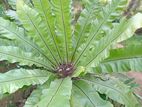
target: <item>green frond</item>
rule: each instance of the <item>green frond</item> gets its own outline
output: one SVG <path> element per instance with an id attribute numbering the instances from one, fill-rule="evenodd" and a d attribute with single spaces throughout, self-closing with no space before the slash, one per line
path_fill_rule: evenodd
<path id="1" fill-rule="evenodd" d="M 90 84 L 92 88 L 98 92 L 100 92 L 102 94 L 106 94 L 106 98 L 108 98 L 112 99 L 117 102 L 121 104 L 124 104 L 125 106 L 126 107 L 140 107 L 138 106 L 139 104 L 136 98 L 132 92 L 132 90 L 130 90 L 130 88 L 120 81 L 118 79 L 112 78 L 111 77 L 107 80 L 96 79 L 96 78 L 90 75 L 87 75 L 87 76 L 80 80 L 75 84 L 78 84 L 79 86 L 80 82 L 84 82 L 88 84 L 89 86 Z"/>
<path id="2" fill-rule="evenodd" d="M 12 45 L 13 46 L 17 46 L 21 48 L 21 49 L 26 48 L 26 50 L 30 50 L 33 49 L 32 52 L 33 50 L 37 52 L 34 53 L 39 53 L 41 52 L 40 48 L 37 47 L 30 39 L 26 37 L 25 32 L 25 30 L 23 28 L 19 27 L 14 23 L 9 21 L 2 18 L 0 18 L 0 43 L 1 43 L 0 45 L 3 46 L 8 46 Z"/>
<path id="3" fill-rule="evenodd" d="M 9 93 L 13 93 L 14 92 L 20 88 L 21 88 L 25 85 L 29 85 L 42 84 L 48 80 L 48 78 L 52 75 L 46 71 L 36 69 L 32 70 L 19 69 L 15 69 L 3 74 L 1 72 L 0 77 L 0 94 L 3 94 L 7 92 Z"/>
<path id="4" fill-rule="evenodd" d="M 7 1 L 12 8 L 12 9 L 16 10 L 16 4 L 17 0 L 7 0 Z M 31 1 L 32 0 L 23 0 L 24 2 L 30 6 L 32 6 Z"/>
<path id="5" fill-rule="evenodd" d="M 52 40 L 52 49 L 55 48 L 54 51 L 55 49 L 58 54 L 56 57 L 58 56 L 59 58 L 58 59 L 62 60 L 61 55 L 59 51 L 57 40 L 56 39 L 55 28 L 54 24 L 55 26 L 55 17 L 53 16 L 51 6 L 49 1 L 47 0 L 33 0 L 34 6 L 39 13 L 40 13 L 42 20 L 43 23 L 45 23 L 47 31 L 48 31 L 48 34 Z"/>
<path id="6" fill-rule="evenodd" d="M 5 12 L 6 16 L 8 16 L 10 19 L 18 21 L 18 17 L 16 13 L 16 11 L 12 10 L 8 10 Z"/>
<path id="7" fill-rule="evenodd" d="M 39 48 L 35 43 L 34 44 L 32 40 L 26 37 L 24 29 L 20 27 L 16 26 L 16 24 L 13 24 L 15 23 L 9 21 L 2 18 L 0 18 L 0 38 L 5 38 L 11 40 L 13 40 L 19 42 L 19 44 L 21 43 L 26 44 L 27 48 L 32 48 L 34 51 L 31 52 L 37 51 L 34 53 L 40 54 L 45 58 L 47 59 L 47 62 L 49 62 L 51 66 L 51 63 L 44 52 L 43 52 L 41 48 Z M 22 46 L 21 47 L 22 49 Z"/>
<path id="8" fill-rule="evenodd" d="M 21 37 L 23 40 L 24 36 L 24 29 L 16 26 L 17 25 L 13 23 L 8 20 L 6 20 L 1 17 L 0 18 L 0 37 L 6 37 L 4 38 L 13 39 L 11 40 L 15 39 L 19 40 Z"/>
<path id="9" fill-rule="evenodd" d="M 128 39 L 129 38 L 133 36 L 136 30 L 142 27 L 142 13 L 138 13 L 136 14 L 129 20 L 129 24 L 130 24 L 127 28 L 125 32 L 124 31 L 122 35 L 121 35 L 117 41 L 117 42 L 121 42 Z"/>
<path id="10" fill-rule="evenodd" d="M 41 17 L 40 17 L 38 12 L 37 12 L 33 9 L 28 6 L 22 2 L 22 0 L 18 1 L 17 2 L 17 13 L 19 17 L 20 20 L 27 31 L 28 36 L 34 41 L 34 43 L 38 45 L 44 52 L 44 54 L 46 54 L 50 62 L 53 62 L 53 60 L 55 65 L 55 61 L 57 65 L 58 63 L 58 62 L 55 56 L 56 52 L 54 55 L 54 50 L 52 50 L 50 46 L 52 46 L 52 40 L 48 35 L 48 34 L 45 23 L 43 22 L 42 21 Z"/>
<path id="11" fill-rule="evenodd" d="M 138 46 L 142 45 L 142 36 L 141 35 L 137 35 L 135 34 L 134 36 L 120 43 L 125 47 Z"/>
<path id="12" fill-rule="evenodd" d="M 1 37 L 0 41 L 1 45 L 0 43 L 0 61 L 5 60 L 10 61 L 8 62 L 14 63 L 16 62 L 20 64 L 18 65 L 26 65 L 30 66 L 35 65 L 39 67 L 43 67 L 49 70 L 53 70 L 50 68 L 52 68 L 45 58 L 46 57 L 44 57 L 39 53 L 32 48 L 28 45 L 24 43 L 23 43 L 20 41 L 10 40 L 6 38 L 4 38 L 2 39 Z"/>
<path id="13" fill-rule="evenodd" d="M 30 39 L 26 37 L 25 32 L 25 30 L 23 28 L 19 27 L 14 23 L 9 21 L 2 18 L 0 18 L 0 38 L 2 38 L 12 41 L 17 42 L 18 45 L 20 45 L 20 43 L 25 45 L 26 43 L 27 48 L 32 48 L 40 53 L 41 49 L 40 51 L 40 47 L 39 49 L 32 41 L 31 39 L 30 41 Z M 3 45 L 6 43 L 2 42 L 1 41 L 1 45 Z M 8 43 L 7 41 L 6 45 Z"/>
<path id="14" fill-rule="evenodd" d="M 37 89 L 35 89 L 27 99 L 26 103 L 25 103 L 24 107 L 35 107 L 33 106 L 37 104 L 37 102 L 39 102 L 40 100 L 42 99 L 40 99 L 43 93 L 41 92 L 47 88 L 48 87 L 43 87 L 46 85 L 43 86 L 38 86 Z"/>
<path id="15" fill-rule="evenodd" d="M 123 11 L 126 7 L 127 1 L 129 0 L 122 0 L 116 1 L 118 0 L 112 0 L 112 2 L 107 4 L 106 6 L 102 7 L 101 8 L 98 12 L 97 11 L 91 21 L 91 25 L 90 26 L 89 31 L 82 34 L 79 34 L 78 38 L 78 42 L 82 41 L 86 41 L 79 46 L 81 47 L 75 46 L 78 47 L 75 57 L 75 63 L 77 63 L 79 62 L 79 58 L 80 60 L 84 54 L 85 55 L 87 54 L 85 53 L 94 47 L 94 42 L 95 42 L 105 36 L 109 33 L 111 32 L 112 28 L 116 27 L 114 26 L 120 23 L 116 22 L 118 23 L 112 22 L 118 19 L 116 18 L 119 18 L 118 21 L 121 19 Z M 90 1 L 89 6 L 91 8 L 84 10 L 85 12 L 88 9 L 88 10 L 92 10 L 93 12 L 94 5 L 95 4 L 91 2 Z M 79 20 L 82 20 L 82 18 L 81 16 Z M 83 32 L 78 29 L 79 31 L 77 32 Z M 93 16 L 94 15 L 90 14 L 91 15 Z M 94 11 L 95 13 L 95 8 Z M 83 39 L 85 40 L 80 40 Z M 79 25 L 81 26 L 83 25 Z M 82 27 L 78 27 L 80 28 Z M 87 27 L 86 29 L 88 29 Z"/>
<path id="16" fill-rule="evenodd" d="M 106 73 L 111 72 L 120 72 L 135 71 L 142 71 L 142 67 L 141 69 L 142 63 L 142 46 L 140 45 L 141 46 L 135 45 L 137 46 L 134 46 L 123 48 L 113 50 L 110 52 L 110 56 L 105 60 L 100 63 L 97 67 L 92 68 L 92 72 L 100 72 L 98 73 L 102 72 L 100 73 L 108 72 Z"/>
<path id="17" fill-rule="evenodd" d="M 52 11 L 53 13 L 51 14 L 54 14 L 55 20 L 55 27 L 56 39 L 59 47 L 59 51 L 61 52 L 62 57 L 64 61 L 69 62 L 71 55 L 71 51 L 73 47 L 72 46 L 72 34 L 71 23 L 72 19 L 70 18 L 72 18 L 71 13 L 71 0 L 53 0 L 49 1 L 51 2 Z"/>
<path id="18" fill-rule="evenodd" d="M 96 16 L 95 16 L 98 10 L 100 10 L 99 6 L 98 6 L 99 4 L 97 0 L 93 0 L 95 1 L 92 3 L 94 5 L 87 5 L 86 1 L 84 4 L 85 6 L 84 11 L 83 9 L 80 15 L 78 21 L 77 19 L 77 23 L 75 23 L 74 27 L 73 42 L 75 48 L 73 52 L 72 60 L 74 60 L 75 54 L 78 48 L 81 44 L 85 42 L 88 37 L 88 35 L 91 29 L 92 20 L 96 18 Z"/>
<path id="19" fill-rule="evenodd" d="M 129 0 L 81 0 L 82 6 L 78 16 L 80 16 L 77 21 L 73 24 L 73 6 L 72 2 L 76 0 L 17 0 L 17 6 L 16 11 L 8 12 L 8 19 L 0 18 L 0 61 L 7 61 L 10 63 L 17 63 L 20 65 L 16 68 L 5 73 L 0 73 L 0 98 L 7 93 L 12 93 L 26 85 L 37 85 L 37 87 L 31 94 L 25 103 L 25 107 L 114 107 L 112 100 L 127 107 L 139 107 L 138 101 L 133 93 L 133 89 L 114 77 L 107 75 L 107 79 L 102 76 L 96 76 L 97 73 L 102 73 L 122 72 L 131 70 L 138 71 L 142 71 L 142 48 L 141 44 L 132 46 L 134 45 L 131 44 L 121 49 L 115 49 L 117 44 L 133 36 L 136 29 L 142 27 L 142 14 L 138 13 L 133 16 L 125 13 L 130 9 L 127 8 Z M 15 0 L 9 0 L 15 3 Z M 33 64 L 36 66 L 34 70 Z M 7 20 L 12 18 L 12 20 Z"/>
<path id="20" fill-rule="evenodd" d="M 35 54 L 40 54 L 28 45 L 24 43 L 20 42 L 22 41 L 11 40 L 6 38 L 0 37 L 0 46 L 11 46 L 20 48 L 22 51 L 27 52 L 31 52 Z"/>
<path id="21" fill-rule="evenodd" d="M 32 106 L 32 107 L 38 107 L 36 106 L 43 107 L 48 107 L 46 106 L 51 107 L 70 107 L 70 102 L 69 102 L 71 94 L 72 84 L 71 78 L 67 77 L 69 78 L 61 79 L 59 79 L 52 81 L 49 88 L 46 88 L 46 89 L 42 91 L 42 96 L 39 98 L 42 99 L 38 102 L 37 103 L 36 105 Z M 28 104 L 24 107 L 31 107 L 31 106 L 28 106 Z"/>
<path id="22" fill-rule="evenodd" d="M 0 46 L 0 58 L 1 62 L 3 60 L 7 60 L 12 63 L 18 62 L 20 65 L 27 65 L 31 66 L 32 65 L 36 65 L 40 67 L 44 67 L 48 69 L 49 70 L 51 70 L 51 68 L 45 58 L 41 57 L 40 54 L 34 54 L 31 52 L 25 52 L 21 49 L 17 47 L 11 46 Z"/>
<path id="23" fill-rule="evenodd" d="M 89 84 L 84 82 L 85 81 L 80 81 L 78 82 L 74 82 L 73 85 L 71 100 L 71 107 L 113 107 L 113 105 L 109 102 L 105 100 L 104 100 L 100 97 L 98 93 L 92 86 L 92 85 Z"/>
<path id="24" fill-rule="evenodd" d="M 38 85 L 37 87 L 31 94 L 28 98 L 26 102 L 25 103 L 24 107 L 33 107 L 39 102 L 42 100 L 41 97 L 43 94 L 44 96 L 44 90 L 48 90 L 46 89 L 50 87 L 51 80 L 52 82 L 54 79 L 54 77 L 51 77 L 47 80 L 49 81 L 47 81 L 42 85 Z"/>
<path id="25" fill-rule="evenodd" d="M 101 61 L 109 56 L 109 51 L 112 47 L 115 44 L 119 41 L 124 40 L 132 36 L 133 36 L 134 33 L 136 29 L 140 28 L 142 25 L 141 21 L 142 19 L 142 14 L 136 14 L 135 16 L 130 19 L 129 20 L 125 19 L 120 22 L 120 24 L 115 26 L 110 33 L 108 33 L 105 37 L 104 36 L 101 40 L 94 42 L 94 47 L 91 48 L 91 49 L 86 52 L 86 56 L 83 56 L 85 57 L 81 59 L 82 61 L 83 63 L 81 64 L 85 64 L 85 67 L 86 65 L 88 70 L 90 67 L 94 67 Z M 83 61 L 84 59 L 85 61 L 84 63 Z M 141 22 L 138 24 L 136 23 Z M 125 37 L 124 35 L 125 33 Z"/>
<path id="26" fill-rule="evenodd" d="M 10 5 L 12 9 L 16 9 L 16 0 L 7 0 L 8 4 Z"/>

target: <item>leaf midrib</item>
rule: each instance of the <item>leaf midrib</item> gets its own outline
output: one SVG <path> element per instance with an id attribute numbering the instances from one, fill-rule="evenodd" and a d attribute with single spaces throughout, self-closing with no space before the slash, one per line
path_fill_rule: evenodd
<path id="1" fill-rule="evenodd" d="M 64 32 L 65 44 L 66 55 L 67 59 L 67 64 L 68 62 L 68 44 L 67 39 L 66 28 L 64 20 L 64 15 L 63 11 L 62 0 L 60 0 L 60 4 L 61 8 L 60 6 L 61 11 L 61 15 L 62 19 Z"/>
<path id="2" fill-rule="evenodd" d="M 93 59 L 92 57 L 92 61 L 91 59 L 85 66 L 87 66 L 95 60 L 95 57 L 96 59 L 98 55 L 99 55 L 108 47 L 118 38 L 119 38 L 120 35 L 123 34 L 124 30 L 119 33 L 118 34 L 114 39 L 113 39 L 105 46 L 104 47 L 102 50 L 99 50 L 101 51 L 97 53 Z M 127 24 L 128 24 L 128 23 L 127 22 Z"/>
<path id="3" fill-rule="evenodd" d="M 93 13 L 93 8 L 91 12 L 89 12 L 90 14 L 89 15 L 85 21 L 85 23 L 80 33 L 79 34 L 79 39 L 77 40 L 77 44 L 73 53 L 71 61 L 73 61 L 75 54 L 77 49 L 82 36 L 85 30 L 85 28 L 88 26 L 86 26 L 89 20 L 88 20 L 91 16 L 92 14 L 90 13 Z"/>
<path id="4" fill-rule="evenodd" d="M 40 0 L 40 4 L 42 8 L 44 14 L 45 20 L 46 18 L 46 23 L 50 32 L 51 37 L 52 36 L 54 44 L 56 48 L 58 55 L 59 56 L 61 61 L 62 61 L 62 59 L 60 53 L 58 49 L 58 47 L 55 40 L 54 36 L 52 32 L 51 27 L 48 21 L 47 17 L 49 17 L 45 14 L 45 10 L 43 9 L 43 5 L 41 1 L 42 0 Z"/>
<path id="5" fill-rule="evenodd" d="M 98 33 L 99 33 L 100 29 L 105 22 L 108 21 L 105 19 L 108 19 L 111 14 L 116 8 L 117 6 L 116 6 L 112 9 L 110 9 L 110 11 L 107 16 L 103 19 L 102 23 L 101 23 L 96 31 L 91 38 L 87 43 L 87 44 L 79 56 L 75 62 L 75 65 L 77 65 L 79 60 L 82 56 L 92 41 Z M 118 5 L 120 3 L 116 4 Z"/>
<path id="6" fill-rule="evenodd" d="M 116 89 L 109 86 L 105 84 L 99 83 L 95 81 L 93 81 L 86 79 L 80 79 L 83 81 L 88 83 L 88 82 L 93 84 L 96 85 L 94 83 L 98 84 L 104 87 L 110 88 L 112 91 L 112 89 L 121 94 L 123 97 L 124 98 L 128 101 L 130 100 L 125 96 L 124 96 L 122 92 Z"/>
<path id="7" fill-rule="evenodd" d="M 49 69 L 52 69 L 48 66 L 38 62 L 31 59 L 21 57 L 10 54 L 2 52 L 0 52 L 2 54 L 14 57 L 24 60 L 31 61 L 29 62 L 34 62 L 45 67 Z"/>
<path id="8" fill-rule="evenodd" d="M 47 76 L 28 76 L 30 77 L 26 77 L 14 79 L 5 81 L 0 81 L 0 85 L 1 84 L 8 82 L 12 82 L 22 80 L 29 79 L 27 78 L 32 79 L 43 78 L 47 78 Z"/>
<path id="9" fill-rule="evenodd" d="M 2 27 L 9 32 L 9 31 L 14 34 L 17 35 L 18 38 L 20 38 L 20 40 L 24 40 L 24 42 L 25 42 L 31 46 L 33 48 L 43 55 L 45 58 L 48 58 L 45 54 L 36 47 L 33 45 L 28 41 L 24 38 L 23 38 L 20 36 L 18 36 L 20 35 L 12 31 L 1 25 L 0 26 Z"/>
<path id="10" fill-rule="evenodd" d="M 56 59 L 53 53 L 50 48 L 49 48 L 47 44 L 43 38 L 43 36 L 38 29 L 30 17 L 28 13 L 25 12 L 25 9 L 23 9 L 25 14 L 29 20 L 30 22 L 34 27 L 40 37 L 42 41 L 45 45 L 46 47 L 49 51 L 52 57 L 56 62 L 58 64 Z M 55 65 L 51 59 L 50 60 L 48 56 L 47 58 L 49 61 L 50 62 L 54 65 Z"/>
<path id="11" fill-rule="evenodd" d="M 77 85 L 78 84 L 72 83 L 84 94 L 93 106 L 94 107 L 96 107 L 92 100 L 90 98 L 84 91 L 82 88 Z"/>
<path id="12" fill-rule="evenodd" d="M 59 90 L 62 84 L 64 79 L 62 79 L 62 80 L 54 94 L 49 101 L 47 105 L 47 107 L 49 107 L 49 106 L 55 97 Z"/>
<path id="13" fill-rule="evenodd" d="M 133 57 L 127 57 L 117 58 L 105 60 L 101 63 L 105 63 L 118 61 L 122 61 L 125 60 L 123 61 L 127 60 L 140 59 L 142 59 L 142 56 L 133 56 L 135 57 L 131 56 Z"/>

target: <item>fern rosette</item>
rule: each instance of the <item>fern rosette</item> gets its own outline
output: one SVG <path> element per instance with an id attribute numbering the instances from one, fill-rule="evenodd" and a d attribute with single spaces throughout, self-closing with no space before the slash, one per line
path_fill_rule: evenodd
<path id="1" fill-rule="evenodd" d="M 0 94 L 8 93 L 12 93 L 26 85 L 28 86 L 33 85 L 37 85 L 37 87 L 31 94 L 25 103 L 25 107 L 113 107 L 113 104 L 110 99 L 115 101 L 127 107 L 138 107 L 139 104 L 135 96 L 129 86 L 128 86 L 118 79 L 111 77 L 102 80 L 103 76 L 98 77 L 96 76 L 104 73 L 121 72 L 132 70 L 138 71 L 142 70 L 142 55 L 141 46 L 137 47 L 133 46 L 134 52 L 131 52 L 130 47 L 121 49 L 114 49 L 117 43 L 125 40 L 131 37 L 138 28 L 142 27 L 142 14 L 140 13 L 133 15 L 123 14 L 126 12 L 129 0 L 112 0 L 108 2 L 102 2 L 102 0 L 81 0 L 84 7 L 76 23 L 72 24 L 74 15 L 72 9 L 72 0 L 32 0 L 32 4 L 27 4 L 22 0 L 17 0 L 16 19 L 19 23 L 14 21 L 10 21 L 4 18 L 0 17 L 0 61 L 6 60 L 11 63 L 17 63 L 18 67 L 0 75 Z"/>

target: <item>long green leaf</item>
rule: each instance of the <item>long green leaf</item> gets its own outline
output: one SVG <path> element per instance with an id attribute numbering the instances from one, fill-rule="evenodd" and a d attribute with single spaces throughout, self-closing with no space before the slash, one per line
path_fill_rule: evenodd
<path id="1" fill-rule="evenodd" d="M 126 29 L 128 23 L 125 19 L 124 21 L 122 21 L 120 25 L 115 27 L 110 34 L 107 35 L 99 41 L 94 42 L 94 48 L 89 50 L 88 49 L 88 53 L 87 51 L 85 56 L 84 54 L 84 57 L 81 59 L 82 63 L 81 61 L 79 65 L 83 65 L 87 66 L 91 63 L 92 65 L 90 66 L 94 66 L 98 64 L 101 59 L 102 61 L 104 57 L 105 59 L 108 55 L 110 47 L 118 38 L 124 31 L 124 29 Z"/>
<path id="2" fill-rule="evenodd" d="M 24 36 L 24 29 L 16 26 L 17 25 L 9 21 L 4 19 L 1 17 L 0 18 L 0 35 L 1 33 L 0 37 L 4 37 L 9 39 L 13 39 L 11 40 L 15 39 L 19 40 L 21 37 L 23 40 Z"/>
<path id="3" fill-rule="evenodd" d="M 27 47 L 32 48 L 33 48 L 34 51 L 31 52 L 36 53 L 38 53 L 42 55 L 44 57 L 48 59 L 45 53 L 43 53 L 43 52 L 37 45 L 32 42 L 32 40 L 26 37 L 24 29 L 17 26 L 13 23 L 9 21 L 2 18 L 0 18 L 0 36 L 1 38 L 5 38 L 16 41 L 20 43 L 24 43 L 23 44 L 25 43 Z M 50 63 L 48 64 L 52 64 L 49 62 L 49 60 L 46 61 Z M 21 48 L 23 47 L 22 45 Z M 34 52 L 35 51 L 37 52 Z"/>
<path id="4" fill-rule="evenodd" d="M 36 106 L 41 107 L 70 107 L 70 102 L 69 102 L 71 94 L 72 87 L 72 83 L 71 78 L 67 77 L 69 78 L 61 79 L 54 80 L 53 83 L 52 81 L 50 87 L 44 90 L 43 93 L 42 98 L 41 96 L 41 100 L 40 102 L 36 102 L 38 103 L 34 106 L 32 107 L 38 107 Z"/>
<path id="5" fill-rule="evenodd" d="M 108 97 L 115 101 L 119 102 L 120 104 L 124 104 L 125 106 L 126 107 L 140 107 L 138 106 L 139 104 L 136 98 L 133 94 L 129 87 L 124 84 L 120 81 L 118 79 L 112 78 L 111 77 L 107 80 L 96 79 L 95 77 L 89 75 L 84 78 L 79 81 L 82 81 L 89 84 L 90 86 L 92 83 L 92 87 L 95 88 L 93 89 L 101 93 L 102 94 L 106 94 L 107 96 Z"/>
<path id="6" fill-rule="evenodd" d="M 46 60 L 44 59 L 46 58 L 41 57 L 40 54 L 34 54 L 31 52 L 25 52 L 19 48 L 18 47 L 10 46 L 0 46 L 0 60 L 7 60 L 12 63 L 19 62 L 20 65 L 28 65 L 30 66 L 35 64 L 36 65 L 40 67 L 44 67 L 50 70 L 51 68 L 52 67 L 48 66 L 48 64 Z"/>
<path id="7" fill-rule="evenodd" d="M 10 40 L 6 38 L 1 37 L 0 40 L 0 46 L 11 46 L 20 48 L 22 51 L 27 52 L 32 52 L 34 54 L 41 54 L 39 53 L 27 44 L 24 43 L 20 41 L 14 40 Z"/>
<path id="8" fill-rule="evenodd" d="M 41 101 L 42 99 L 41 100 L 42 95 L 44 95 L 43 91 L 44 93 L 44 89 L 45 90 L 50 87 L 51 80 L 52 82 L 54 79 L 54 77 L 52 77 L 47 80 L 49 81 L 47 81 L 42 85 L 37 86 L 37 87 L 31 94 L 28 98 L 24 106 L 25 107 L 34 107 L 37 103 Z"/>
<path id="9" fill-rule="evenodd" d="M 29 85 L 42 84 L 47 81 L 49 77 L 51 74 L 46 71 L 38 70 L 39 69 L 31 70 L 19 69 L 15 69 L 3 74 L 1 72 L 0 77 L 0 93 L 3 94 L 7 92 L 9 93 L 13 93 L 14 92 L 20 88 L 21 88 L 25 85 Z"/>
<path id="10" fill-rule="evenodd" d="M 74 82 L 72 92 L 71 103 L 71 107 L 113 107 L 113 106 L 110 102 L 106 101 L 101 98 L 96 90 L 94 90 L 94 87 L 93 89 L 92 84 L 88 84 L 82 81 L 78 82 Z"/>
<path id="11" fill-rule="evenodd" d="M 135 16 L 128 20 L 125 20 L 125 19 L 109 33 L 103 38 L 99 41 L 95 43 L 93 44 L 95 44 L 95 48 L 91 50 L 89 50 L 91 51 L 85 54 L 90 57 L 85 57 L 80 60 L 90 61 L 85 65 L 88 66 L 95 66 L 102 60 L 107 57 L 108 57 L 109 53 L 109 51 L 114 45 L 115 44 L 119 41 L 124 40 L 132 36 L 133 36 L 135 30 L 140 27 L 142 26 L 141 20 L 142 18 L 142 14 L 138 14 L 140 13 L 136 14 Z M 124 34 L 128 34 L 126 35 L 124 37 Z M 138 24 L 136 23 L 141 22 Z M 127 26 L 129 25 L 130 27 Z"/>
<path id="12" fill-rule="evenodd" d="M 125 48 L 112 50 L 110 53 L 110 56 L 105 60 L 100 63 L 100 65 L 92 69 L 93 72 L 118 72 L 133 71 L 142 71 L 142 67 L 141 69 L 142 63 L 142 46 L 140 45 L 141 46 L 136 45 L 136 46 L 127 47 Z"/>
<path id="13" fill-rule="evenodd" d="M 92 20 L 96 18 L 96 16 L 95 16 L 99 9 L 98 10 L 99 5 L 98 7 L 99 4 L 97 0 L 94 0 L 92 4 L 93 4 L 92 6 L 89 2 L 89 4 L 85 2 L 84 5 L 85 5 L 85 9 L 83 10 L 82 11 L 77 22 L 74 27 L 74 30 L 73 41 L 75 49 L 74 48 L 72 59 L 73 60 L 77 49 L 81 44 L 85 42 L 89 35 L 88 36 L 89 32 L 90 30 L 91 32 L 91 28 Z M 95 6 L 95 10 L 94 8 Z"/>
<path id="14" fill-rule="evenodd" d="M 17 1 L 17 13 L 20 20 L 25 28 L 28 32 L 28 36 L 33 39 L 34 43 L 36 43 L 44 52 L 48 57 L 49 61 L 51 62 L 55 61 L 57 65 L 58 63 L 58 62 L 53 52 L 55 51 L 51 50 L 51 49 L 50 45 L 51 47 L 52 40 L 49 36 L 46 28 L 46 24 L 43 22 L 42 21 L 42 20 L 38 12 L 24 4 L 22 0 L 18 0 L 20 1 Z"/>
<path id="15" fill-rule="evenodd" d="M 51 4 L 53 12 L 53 13 L 55 16 L 55 25 L 56 31 L 55 31 L 57 36 L 56 37 L 59 47 L 63 60 L 66 60 L 64 61 L 68 62 L 71 55 L 72 45 L 72 37 L 71 22 L 71 17 L 72 19 L 71 12 L 71 7 L 70 9 L 71 4 L 71 0 L 51 0 L 51 2 L 50 0 Z"/>
<path id="16" fill-rule="evenodd" d="M 127 47 L 135 46 L 139 46 L 142 45 L 142 35 L 134 35 L 134 36 L 122 42 L 121 41 L 122 46 Z"/>
<path id="17" fill-rule="evenodd" d="M 62 60 L 59 50 L 56 39 L 55 32 L 55 28 L 54 24 L 55 20 L 54 16 L 52 14 L 52 8 L 51 10 L 50 2 L 47 0 L 33 0 L 34 6 L 38 11 L 40 13 L 42 20 L 42 22 L 46 24 L 46 26 L 49 36 L 50 34 L 50 39 L 51 37 L 53 41 L 52 48 L 52 49 L 55 48 L 56 52 L 57 50 L 58 55 L 56 56 L 59 56 L 60 60 Z M 54 45 L 55 47 L 53 47 Z"/>
<path id="18" fill-rule="evenodd" d="M 87 53 L 87 52 L 93 48 L 94 50 L 93 46 L 94 48 L 94 42 L 96 42 L 99 38 L 99 40 L 103 37 L 105 36 L 112 31 L 113 26 L 116 27 L 114 26 L 120 23 L 113 23 L 113 21 L 120 17 L 123 11 L 126 7 L 127 1 L 129 0 L 122 0 L 116 1 L 118 0 L 112 0 L 109 4 L 104 7 L 104 9 L 102 6 L 102 11 L 98 12 L 99 13 L 95 16 L 97 17 L 93 19 L 91 24 L 91 28 L 89 29 L 91 29 L 87 35 L 88 35 L 88 38 L 87 38 L 85 43 L 84 43 L 79 47 L 77 51 L 75 64 L 79 62 L 79 59 L 82 59 L 83 54 L 85 57 Z"/>

